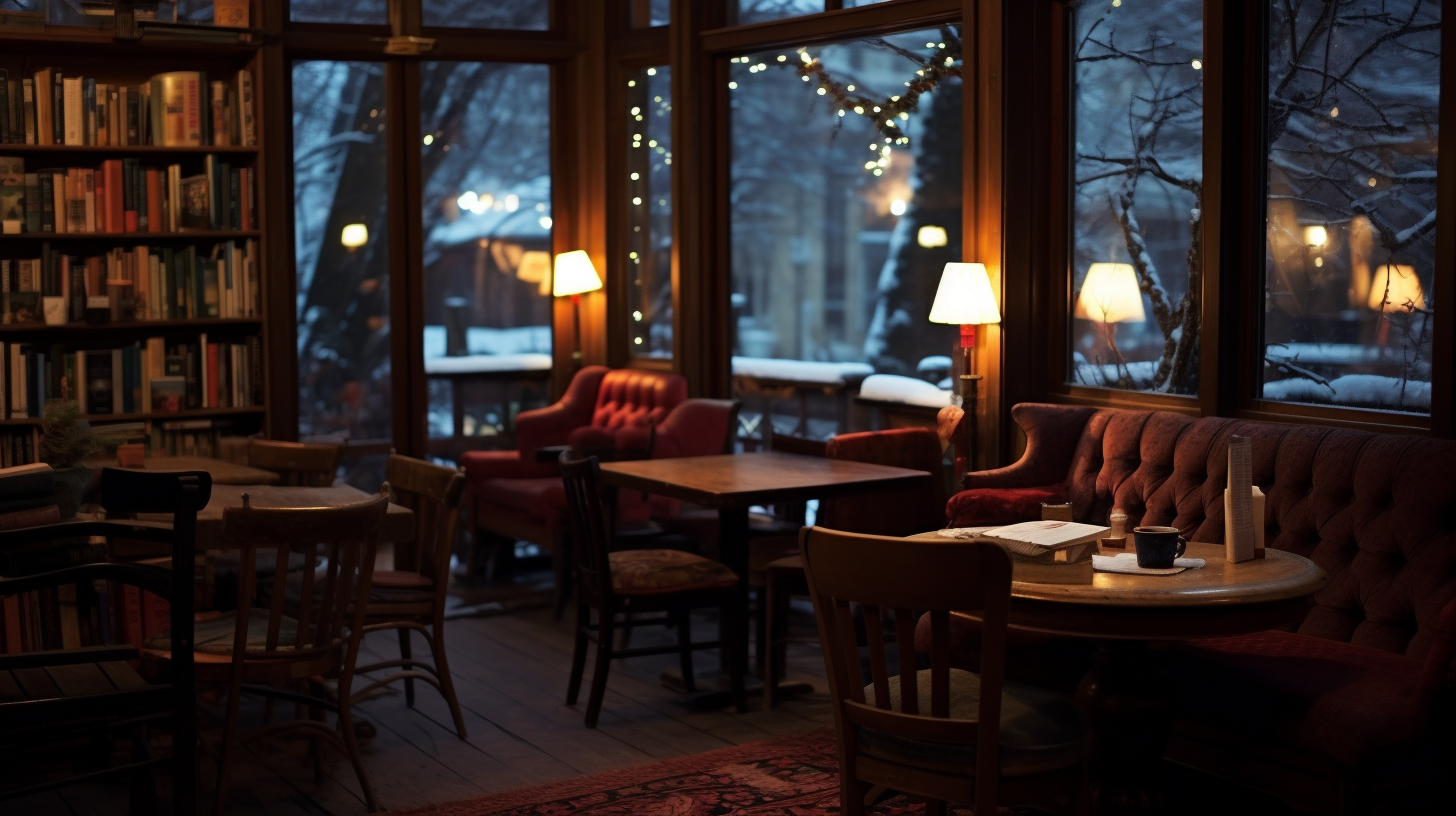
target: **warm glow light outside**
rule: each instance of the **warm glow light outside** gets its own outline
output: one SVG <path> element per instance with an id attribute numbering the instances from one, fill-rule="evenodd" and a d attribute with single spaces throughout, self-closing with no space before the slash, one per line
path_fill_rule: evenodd
<path id="1" fill-rule="evenodd" d="M 939 226 L 927 225 L 919 228 L 917 235 L 917 242 L 921 247 L 930 248 L 945 247 L 949 241 L 945 228 Z"/>
<path id="2" fill-rule="evenodd" d="M 978 263 L 953 263 L 946 263 L 929 316 L 929 322 L 964 325 L 1000 323 L 1000 314 L 985 265 Z"/>
<path id="3" fill-rule="evenodd" d="M 1146 316 L 1134 268 L 1130 264 L 1110 263 L 1095 263 L 1090 265 L 1074 310 L 1074 317 L 1106 323 L 1131 323 L 1146 321 Z"/>
<path id="4" fill-rule="evenodd" d="M 362 223 L 353 223 L 344 226 L 341 233 L 341 242 L 344 247 L 351 249 L 355 249 L 368 243 L 368 227 Z"/>
<path id="5" fill-rule="evenodd" d="M 1369 308 L 1389 313 L 1407 311 L 1409 304 L 1418 309 L 1425 308 L 1423 292 L 1419 279 L 1413 267 L 1408 265 L 1385 264 L 1377 268 L 1373 277 L 1368 302 Z"/>
<path id="6" fill-rule="evenodd" d="M 1328 233 L 1324 226 L 1316 225 L 1305 227 L 1304 232 L 1304 243 L 1309 246 L 1314 247 L 1321 247 L 1325 245 L 1328 239 Z"/>
<path id="7" fill-rule="evenodd" d="M 603 284 L 587 253 L 581 249 L 556 255 L 552 291 L 554 296 L 574 295 L 601 289 Z"/>

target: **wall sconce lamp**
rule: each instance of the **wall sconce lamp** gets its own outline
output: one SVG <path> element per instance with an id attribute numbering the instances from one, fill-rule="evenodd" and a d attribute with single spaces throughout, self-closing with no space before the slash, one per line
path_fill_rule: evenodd
<path id="1" fill-rule="evenodd" d="M 975 444 L 978 422 L 978 386 L 981 375 L 975 373 L 974 356 L 977 326 L 1000 322 L 999 308 L 989 280 L 988 272 L 982 263 L 946 263 L 928 318 L 930 322 L 960 325 L 960 341 L 952 357 L 957 389 L 966 418 L 966 454 L 965 471 L 975 467 Z"/>
<path id="2" fill-rule="evenodd" d="M 580 319 L 580 298 L 583 293 L 599 290 L 603 287 L 602 280 L 596 271 L 588 254 L 583 250 L 575 250 L 556 255 L 555 259 L 552 288 L 553 296 L 560 297 L 570 296 L 572 301 L 574 332 L 574 345 L 572 354 L 573 368 L 580 368 L 582 361 Z"/>

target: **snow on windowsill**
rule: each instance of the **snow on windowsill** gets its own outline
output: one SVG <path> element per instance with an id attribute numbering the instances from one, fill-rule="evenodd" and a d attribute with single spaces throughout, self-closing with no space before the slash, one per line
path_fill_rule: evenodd
<path id="1" fill-rule="evenodd" d="M 951 405 L 951 392 L 926 381 L 904 376 L 887 374 L 875 374 L 866 378 L 861 386 L 859 396 L 864 399 L 938 408 Z"/>
<path id="2" fill-rule="evenodd" d="M 775 380 L 810 384 L 843 385 L 848 377 L 874 374 L 874 368 L 867 363 L 849 362 L 836 363 L 767 358 L 740 357 L 732 357 L 732 375 L 765 380 Z"/>

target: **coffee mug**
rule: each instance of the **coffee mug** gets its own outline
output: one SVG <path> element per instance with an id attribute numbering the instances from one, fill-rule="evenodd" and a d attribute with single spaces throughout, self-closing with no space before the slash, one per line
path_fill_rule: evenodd
<path id="1" fill-rule="evenodd" d="M 1133 533 L 1138 567 L 1153 569 L 1173 568 L 1175 559 L 1182 556 L 1186 550 L 1187 541 L 1181 536 L 1179 528 L 1164 526 L 1142 526 L 1134 528 Z"/>

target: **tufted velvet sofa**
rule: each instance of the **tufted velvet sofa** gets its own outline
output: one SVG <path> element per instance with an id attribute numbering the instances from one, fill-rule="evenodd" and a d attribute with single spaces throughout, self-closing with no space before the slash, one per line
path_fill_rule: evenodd
<path id="1" fill-rule="evenodd" d="M 554 551 L 561 532 L 553 521 L 565 511 L 564 493 L 555 456 L 538 456 L 537 450 L 568 445 L 582 455 L 596 455 L 605 459 L 646 456 L 651 436 L 643 431 L 662 422 L 687 396 L 686 380 L 675 374 L 591 366 L 578 371 L 560 400 L 544 408 L 522 412 L 516 418 L 516 449 L 466 452 L 461 458 L 468 485 L 467 503 L 474 523 L 477 553 L 489 545 L 495 546 L 497 566 L 508 565 L 514 540 L 531 541 Z"/>
<path id="2" fill-rule="evenodd" d="M 968 474 L 946 510 L 951 526 L 996 524 L 1036 517 L 1040 500 L 1070 499 L 1077 521 L 1104 524 L 1114 505 L 1129 514 L 1129 525 L 1173 525 L 1196 541 L 1223 541 L 1222 491 L 1227 481 L 1227 438 L 1235 433 L 1253 439 L 1253 479 L 1266 495 L 1265 544 L 1307 557 L 1323 568 L 1331 580 L 1291 630 L 1188 642 L 1167 650 L 1190 706 L 1180 706 L 1169 747 L 1170 758 L 1240 779 L 1319 812 L 1363 812 L 1394 803 L 1456 802 L 1447 778 L 1456 738 L 1451 712 L 1456 665 L 1456 441 L 1144 411 L 1022 403 L 1011 411 L 1028 438 L 1024 457 L 1007 468 Z M 1023 642 L 1024 651 L 1065 658 L 1056 643 Z"/>

